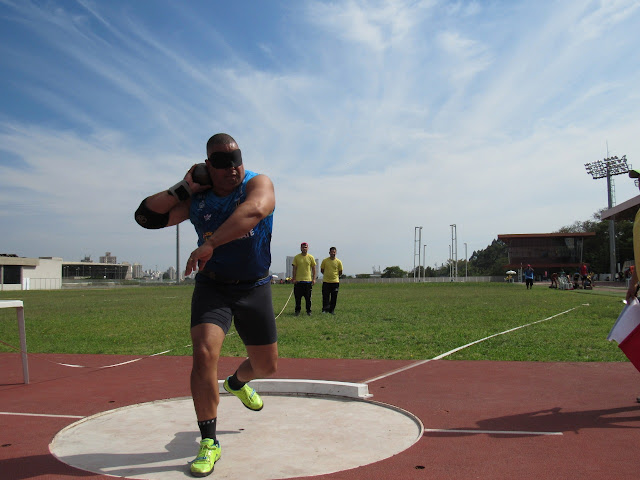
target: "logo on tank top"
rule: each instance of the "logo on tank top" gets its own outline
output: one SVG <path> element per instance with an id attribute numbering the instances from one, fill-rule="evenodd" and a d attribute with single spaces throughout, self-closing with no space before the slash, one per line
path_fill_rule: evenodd
<path id="1" fill-rule="evenodd" d="M 253 229 L 252 228 L 250 231 L 238 239 L 252 238 L 255 234 L 255 233 Z"/>

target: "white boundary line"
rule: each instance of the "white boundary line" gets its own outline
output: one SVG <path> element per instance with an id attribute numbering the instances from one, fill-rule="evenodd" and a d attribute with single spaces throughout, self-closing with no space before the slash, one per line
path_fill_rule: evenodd
<path id="1" fill-rule="evenodd" d="M 23 416 L 47 417 L 56 418 L 71 418 L 80 419 L 85 418 L 84 416 L 66 415 L 44 414 L 29 413 L 9 412 L 0 412 L 0 415 Z"/>
<path id="2" fill-rule="evenodd" d="M 424 431 L 426 433 L 449 433 L 453 434 L 457 433 L 476 434 L 506 435 L 532 435 L 555 436 L 561 436 L 564 434 L 561 432 L 543 432 L 521 431 L 500 431 L 484 430 L 462 429 L 431 429 L 425 428 Z"/>
<path id="3" fill-rule="evenodd" d="M 502 332 L 491 335 L 459 347 L 437 356 L 430 359 L 423 360 L 370 379 L 364 381 L 363 383 L 367 384 L 375 381 L 380 380 L 427 363 L 434 360 L 438 360 L 446 357 L 456 352 L 473 345 L 497 336 L 512 332 L 516 330 L 530 326 L 539 323 L 547 321 L 577 309 L 579 307 L 574 307 L 570 309 L 547 318 L 516 327 Z"/>

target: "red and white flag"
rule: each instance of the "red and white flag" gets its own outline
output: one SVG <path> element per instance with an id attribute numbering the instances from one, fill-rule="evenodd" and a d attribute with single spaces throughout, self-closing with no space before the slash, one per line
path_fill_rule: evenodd
<path id="1" fill-rule="evenodd" d="M 608 340 L 617 342 L 619 347 L 632 363 L 640 372 L 640 302 L 636 299 L 634 299 L 625 306 L 612 328 L 607 338 Z"/>

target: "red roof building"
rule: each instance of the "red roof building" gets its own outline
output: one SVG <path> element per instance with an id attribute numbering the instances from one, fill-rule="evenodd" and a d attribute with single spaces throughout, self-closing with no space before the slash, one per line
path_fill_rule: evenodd
<path id="1" fill-rule="evenodd" d="M 530 264 L 534 270 L 566 271 L 578 269 L 583 261 L 583 246 L 585 238 L 595 236 L 595 232 L 585 232 L 581 233 L 558 233 L 524 234 L 504 234 L 498 235 L 498 239 L 505 243 L 508 248 L 508 263 L 505 267 L 510 270 L 525 267 Z"/>

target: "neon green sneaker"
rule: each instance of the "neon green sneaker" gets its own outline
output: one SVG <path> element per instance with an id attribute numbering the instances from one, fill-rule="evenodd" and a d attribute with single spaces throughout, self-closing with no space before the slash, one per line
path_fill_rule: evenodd
<path id="1" fill-rule="evenodd" d="M 240 399 L 246 408 L 255 411 L 260 411 L 263 407 L 263 402 L 261 398 L 256 391 L 247 384 L 246 384 L 239 390 L 233 390 L 229 385 L 228 381 L 230 377 L 227 377 L 223 385 L 224 389 L 228 392 L 234 395 Z"/>
<path id="2" fill-rule="evenodd" d="M 190 470 L 192 475 L 196 477 L 202 477 L 207 476 L 213 472 L 215 463 L 221 458 L 221 449 L 218 441 L 209 438 L 201 439 L 198 455 L 191 464 Z"/>

